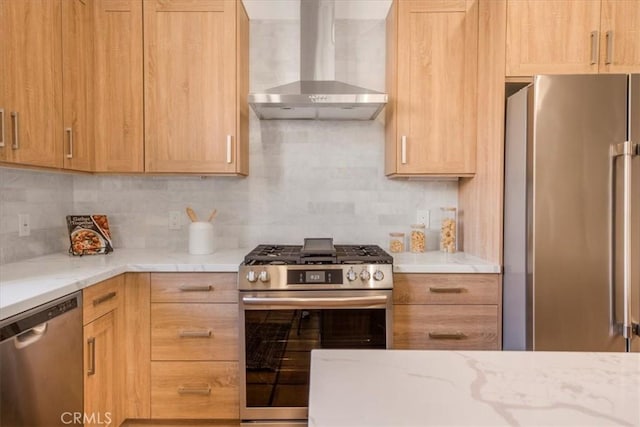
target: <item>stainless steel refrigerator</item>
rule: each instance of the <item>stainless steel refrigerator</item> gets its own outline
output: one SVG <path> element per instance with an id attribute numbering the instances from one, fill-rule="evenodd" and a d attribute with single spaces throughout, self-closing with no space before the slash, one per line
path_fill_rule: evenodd
<path id="1" fill-rule="evenodd" d="M 604 75 L 542 75 L 534 77 L 534 82 L 508 98 L 505 153 L 503 349 L 510 350 L 601 351 L 640 352 L 640 164 L 640 75 Z"/>

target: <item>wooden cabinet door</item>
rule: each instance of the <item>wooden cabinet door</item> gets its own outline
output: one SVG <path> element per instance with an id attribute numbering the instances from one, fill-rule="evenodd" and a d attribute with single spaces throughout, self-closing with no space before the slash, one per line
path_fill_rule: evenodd
<path id="1" fill-rule="evenodd" d="M 93 81 L 95 121 L 95 171 L 100 172 L 140 172 L 144 171 L 143 76 L 142 61 L 143 55 L 142 24 L 142 2 L 138 0 L 95 0 L 94 5 L 94 42 L 95 80 Z"/>
<path id="2" fill-rule="evenodd" d="M 236 0 L 213 0 L 196 2 L 188 0 L 144 0 L 145 156 L 146 172 L 214 173 L 235 173 L 237 158 L 234 147 L 237 143 L 236 124 Z"/>
<path id="3" fill-rule="evenodd" d="M 602 0 L 600 72 L 621 73 L 640 73 L 640 0 Z"/>
<path id="4" fill-rule="evenodd" d="M 1 5 L 0 21 L 2 50 L 0 54 L 3 58 L 2 82 L 4 86 L 3 103 L 0 108 L 4 108 L 5 134 L 4 160 L 15 163 L 58 168 L 62 167 L 63 138 L 62 125 L 62 117 L 61 24 L 61 0 L 2 0 Z"/>
<path id="5" fill-rule="evenodd" d="M 118 399 L 122 397 L 117 392 L 119 388 L 118 366 L 116 332 L 117 326 L 115 309 L 84 326 L 84 411 L 86 416 L 91 417 L 90 422 L 85 421 L 85 426 L 106 425 L 110 419 L 112 425 L 120 425 L 118 406 Z"/>
<path id="6" fill-rule="evenodd" d="M 446 1 L 404 0 L 397 3 L 397 100 L 395 105 L 397 128 L 395 145 L 395 164 L 387 174 L 408 175 L 424 175 L 467 176 L 473 174 L 475 170 L 476 125 L 475 121 L 476 101 L 477 29 L 478 19 L 476 1 L 456 0 Z"/>
<path id="7" fill-rule="evenodd" d="M 68 169 L 87 171 L 93 171 L 94 145 L 92 122 L 93 115 L 91 110 L 92 102 L 91 80 L 95 75 L 93 71 L 91 58 L 92 52 L 92 21 L 91 4 L 83 0 L 62 0 L 62 22 L 63 106 L 64 150 L 60 154 L 63 159 L 63 168 Z"/>
<path id="8" fill-rule="evenodd" d="M 0 162 L 5 162 L 7 159 L 7 151 L 11 150 L 10 145 L 7 139 L 8 135 L 7 131 L 9 107 L 8 90 L 8 76 L 5 72 L 0 80 Z M 6 32 L 5 28 L 7 25 L 7 15 L 8 9 L 4 1 L 0 1 L 0 70 L 7 71 L 7 63 L 6 56 L 9 48 L 8 37 L 5 36 Z"/>
<path id="9" fill-rule="evenodd" d="M 507 7 L 506 76 L 530 76 L 536 74 L 565 74 L 598 73 L 598 51 L 601 1 L 594 0 L 508 0 Z"/>

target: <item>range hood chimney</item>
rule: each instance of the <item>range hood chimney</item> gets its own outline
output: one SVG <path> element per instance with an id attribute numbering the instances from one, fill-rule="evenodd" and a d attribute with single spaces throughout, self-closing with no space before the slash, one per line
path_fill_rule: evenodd
<path id="1" fill-rule="evenodd" d="M 387 94 L 340 82 L 335 80 L 335 29 L 334 20 L 335 0 L 300 0 L 300 81 L 272 88 L 262 93 L 250 93 L 248 99 L 249 103 L 259 118 L 263 120 L 284 119 L 353 120 L 373 120 L 387 103 Z"/>

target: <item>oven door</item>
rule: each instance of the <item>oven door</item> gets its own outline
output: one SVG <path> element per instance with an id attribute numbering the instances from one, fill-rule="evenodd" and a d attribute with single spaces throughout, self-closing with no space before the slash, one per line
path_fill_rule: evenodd
<path id="1" fill-rule="evenodd" d="M 240 387 L 241 419 L 246 420 L 306 420 L 308 413 L 310 353 L 312 349 L 379 349 L 392 348 L 392 290 L 343 290 L 321 291 L 297 291 L 240 292 L 240 322 L 241 344 Z"/>

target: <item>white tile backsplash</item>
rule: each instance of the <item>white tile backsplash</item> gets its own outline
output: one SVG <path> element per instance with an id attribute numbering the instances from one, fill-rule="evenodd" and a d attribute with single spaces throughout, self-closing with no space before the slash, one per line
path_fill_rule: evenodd
<path id="1" fill-rule="evenodd" d="M 73 206 L 73 176 L 68 174 L 15 169 L 1 167 L 0 172 L 0 265 L 51 253 L 67 250 L 69 245 L 66 229 L 66 215 L 70 213 Z M 18 237 L 18 215 L 23 213 L 29 214 L 31 231 L 30 236 Z"/>
<path id="2" fill-rule="evenodd" d="M 415 222 L 417 210 L 431 209 L 432 230 L 427 234 L 427 249 L 437 249 L 439 206 L 457 206 L 457 181 L 413 181 L 391 180 L 384 176 L 384 114 L 374 121 L 259 121 L 251 111 L 250 126 L 250 175 L 246 178 L 224 177 L 159 177 L 44 173 L 0 168 L 0 238 L 0 264 L 67 249 L 66 214 L 103 213 L 109 215 L 115 248 L 166 248 L 178 251 L 187 251 L 188 221 L 186 214 L 181 217 L 181 230 L 168 230 L 169 211 L 182 211 L 190 205 L 201 218 L 206 218 L 214 207 L 219 210 L 214 224 L 218 248 L 250 247 L 262 243 L 284 243 L 301 244 L 304 237 L 333 237 L 336 243 L 375 243 L 386 247 L 389 231 L 409 231 L 409 225 Z M 297 80 L 299 76 L 299 29 L 296 21 L 251 21 L 251 91 L 258 91 Z M 337 22 L 336 75 L 347 83 L 384 91 L 384 21 L 358 21 L 351 25 L 346 22 Z M 17 213 L 30 213 L 32 220 L 32 235 L 28 238 L 17 238 Z"/>

